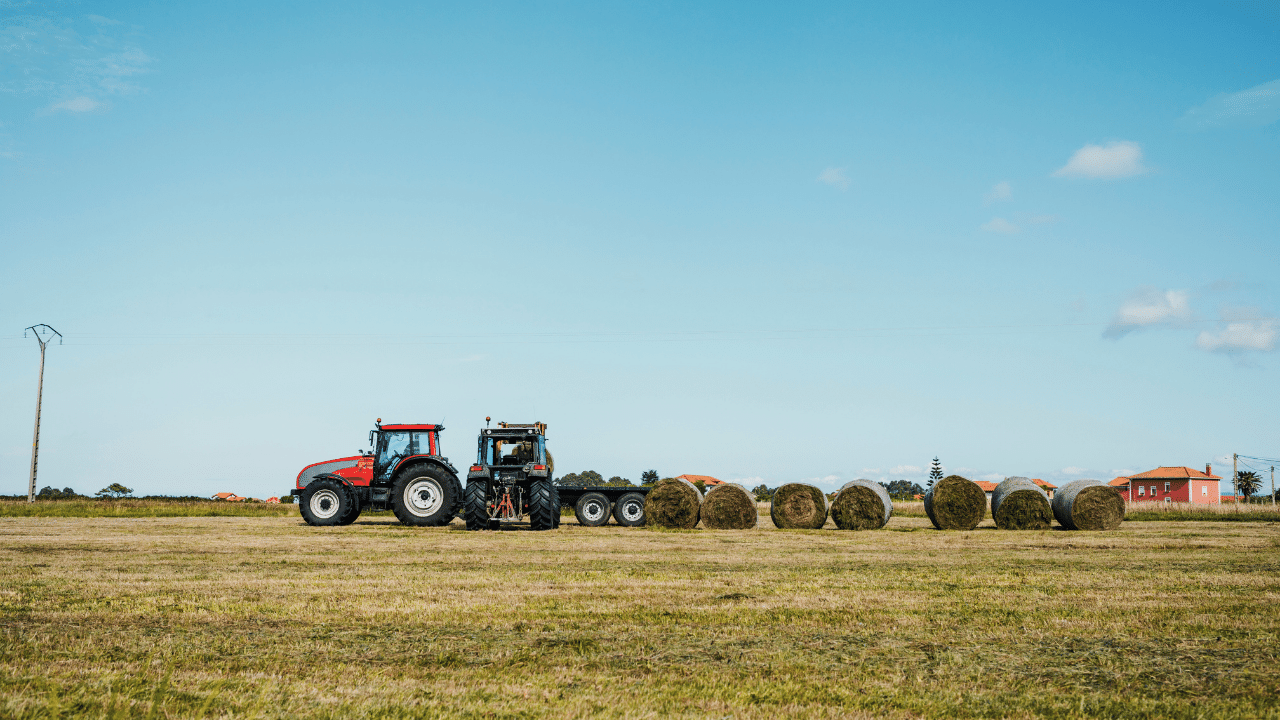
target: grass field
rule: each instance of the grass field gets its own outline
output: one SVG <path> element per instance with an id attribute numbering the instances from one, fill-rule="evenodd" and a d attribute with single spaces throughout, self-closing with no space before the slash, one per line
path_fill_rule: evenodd
<path id="1" fill-rule="evenodd" d="M 211 500 L 167 500 L 122 498 L 111 500 L 83 499 L 67 500 L 43 500 L 30 503 L 25 500 L 0 499 L 0 517 L 105 517 L 128 518 L 191 517 L 299 517 L 297 505 L 217 501 Z"/>
<path id="2" fill-rule="evenodd" d="M 461 528 L 409 529 L 379 515 L 345 528 L 309 528 L 295 518 L 2 518 L 0 526 L 0 717 L 708 717 L 1115 717 L 1152 718 L 1279 717 L 1280 526 L 1265 523 L 1127 522 L 1115 533 L 934 531 L 920 518 L 895 517 L 886 530 L 866 532 L 752 530 L 713 532 L 580 527 L 568 519 L 557 532 L 465 532 Z"/>

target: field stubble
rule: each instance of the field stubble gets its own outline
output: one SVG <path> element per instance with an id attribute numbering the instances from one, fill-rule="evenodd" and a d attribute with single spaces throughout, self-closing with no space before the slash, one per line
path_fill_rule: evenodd
<path id="1" fill-rule="evenodd" d="M 885 530 L 862 532 L 752 530 L 712 532 L 580 527 L 567 521 L 555 532 L 409 529 L 377 516 L 343 528 L 308 528 L 295 518 L 0 519 L 0 717 L 90 716 L 221 717 L 778 717 L 1278 717 L 1277 637 L 1280 531 L 1263 523 L 1126 523 L 1116 532 L 1004 531 L 937 532 L 920 518 L 895 517 Z"/>

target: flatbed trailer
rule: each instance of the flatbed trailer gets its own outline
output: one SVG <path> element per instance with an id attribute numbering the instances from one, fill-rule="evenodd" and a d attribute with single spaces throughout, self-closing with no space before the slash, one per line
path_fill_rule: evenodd
<path id="1" fill-rule="evenodd" d="M 630 527 L 645 525 L 644 507 L 646 494 L 653 488 L 645 486 L 557 486 L 562 507 L 573 507 L 579 524 L 591 527 L 603 525 L 612 516 L 618 525 Z"/>

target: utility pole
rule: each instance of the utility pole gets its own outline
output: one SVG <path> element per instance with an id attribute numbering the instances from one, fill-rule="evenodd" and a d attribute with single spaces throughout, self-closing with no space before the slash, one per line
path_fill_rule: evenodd
<path id="1" fill-rule="evenodd" d="M 1275 469 L 1274 465 L 1270 467 L 1271 473 L 1271 490 L 1273 509 L 1276 505 L 1275 475 Z"/>
<path id="2" fill-rule="evenodd" d="M 1237 511 L 1239 508 L 1238 487 L 1237 483 L 1238 477 L 1238 454 L 1233 453 L 1233 473 L 1232 477 L 1233 481 L 1233 502 L 1236 503 Z"/>
<path id="3" fill-rule="evenodd" d="M 38 450 L 41 412 L 43 377 L 46 347 L 53 335 L 58 335 L 60 345 L 62 341 L 62 335 L 48 324 L 32 325 L 24 331 L 24 338 L 27 331 L 31 331 L 39 344 L 41 353 L 36 411 L 29 485 L 28 501 L 33 503 L 35 498 L 38 457 Z M 47 339 L 42 337 L 42 333 L 48 335 Z"/>

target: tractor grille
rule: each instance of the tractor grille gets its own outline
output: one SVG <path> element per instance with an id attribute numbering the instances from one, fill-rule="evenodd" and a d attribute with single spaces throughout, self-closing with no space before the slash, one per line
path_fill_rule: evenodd
<path id="1" fill-rule="evenodd" d="M 308 468 L 301 474 L 298 483 L 299 487 L 305 488 L 317 474 L 331 473 L 341 469 L 354 467 L 358 464 L 359 460 L 337 460 L 332 462 L 321 463 Z"/>

